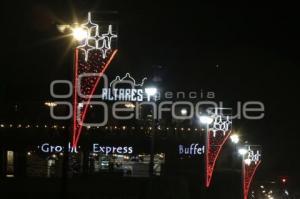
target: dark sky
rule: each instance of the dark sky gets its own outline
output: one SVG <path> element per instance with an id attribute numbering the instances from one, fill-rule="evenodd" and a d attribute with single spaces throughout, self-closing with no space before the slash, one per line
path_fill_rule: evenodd
<path id="1" fill-rule="evenodd" d="M 6 102 L 20 101 L 41 100 L 49 97 L 49 82 L 55 79 L 70 79 L 72 66 L 72 52 L 64 53 L 69 40 L 65 39 L 56 40 L 52 39 L 61 35 L 56 29 L 56 24 L 73 22 L 72 13 L 76 13 L 79 18 L 85 18 L 88 10 L 95 11 L 104 16 L 105 11 L 117 11 L 115 21 L 118 25 L 118 44 L 119 52 L 110 69 L 117 74 L 123 74 L 127 71 L 141 77 L 154 72 L 159 73 L 163 76 L 165 89 L 181 91 L 197 90 L 214 91 L 217 96 L 217 100 L 222 100 L 230 106 L 234 106 L 238 100 L 243 101 L 258 100 L 263 102 L 266 107 L 266 118 L 259 121 L 236 120 L 236 128 L 240 129 L 245 137 L 252 142 L 262 145 L 264 149 L 265 169 L 271 171 L 277 171 L 293 175 L 297 174 L 300 163 L 297 159 L 299 138 L 297 106 L 298 79 L 299 74 L 296 69 L 299 64 L 299 13 L 296 6 L 287 2 L 259 4 L 255 3 L 225 3 L 221 4 L 203 3 L 196 1 L 137 1 L 108 1 L 17 1 L 8 1 L 3 4 L 1 29 L 2 35 L 1 72 L 0 99 Z"/>

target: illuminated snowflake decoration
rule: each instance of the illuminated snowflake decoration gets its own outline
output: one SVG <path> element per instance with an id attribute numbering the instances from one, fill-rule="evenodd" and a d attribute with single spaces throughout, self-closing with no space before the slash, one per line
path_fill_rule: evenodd
<path id="1" fill-rule="evenodd" d="M 103 60 L 107 56 L 107 52 L 111 50 L 111 45 L 112 39 L 117 38 L 117 35 L 112 33 L 112 25 L 108 25 L 108 32 L 100 35 L 99 32 L 99 26 L 91 21 L 91 14 L 89 11 L 87 22 L 81 25 L 81 27 L 85 29 L 87 32 L 87 37 L 84 39 L 83 44 L 76 47 L 84 51 L 85 59 L 87 62 L 90 51 L 95 50 L 100 50 L 102 55 Z"/>
<path id="2" fill-rule="evenodd" d="M 253 151 L 249 145 L 248 147 L 248 151 L 247 156 L 245 160 L 245 163 L 249 165 L 253 162 L 256 164 L 260 161 L 261 155 L 259 150 L 258 149 L 255 153 L 254 150 Z"/>
<path id="3" fill-rule="evenodd" d="M 231 129 L 231 127 L 232 121 L 230 116 L 225 116 L 225 117 L 222 115 L 214 115 L 212 116 L 214 119 L 211 130 L 213 131 L 213 136 L 215 137 L 217 132 L 222 132 L 225 137 L 226 132 Z"/>

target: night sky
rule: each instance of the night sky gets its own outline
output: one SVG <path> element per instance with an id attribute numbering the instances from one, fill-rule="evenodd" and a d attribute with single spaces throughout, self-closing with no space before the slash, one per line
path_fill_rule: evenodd
<path id="1" fill-rule="evenodd" d="M 266 107 L 266 117 L 259 121 L 240 120 L 235 122 L 235 129 L 240 130 L 244 138 L 253 143 L 262 145 L 264 157 L 263 169 L 266 173 L 283 174 L 294 176 L 299 175 L 297 171 L 300 167 L 299 154 L 298 104 L 297 98 L 299 75 L 296 67 L 299 63 L 299 13 L 297 6 L 290 4 L 286 1 L 278 3 L 272 2 L 264 5 L 255 3 L 227 3 L 221 4 L 201 3 L 194 1 L 155 1 L 108 1 L 48 1 L 6 1 L 2 6 L 1 74 L 0 97 L 3 104 L 17 102 L 40 101 L 49 98 L 49 85 L 52 80 L 59 79 L 70 79 L 72 67 L 72 51 L 65 52 L 70 39 L 54 39 L 62 36 L 56 29 L 56 24 L 73 23 L 73 12 L 80 19 L 85 19 L 89 10 L 105 15 L 107 11 L 116 12 L 114 21 L 118 27 L 118 44 L 119 52 L 109 69 L 112 73 L 121 75 L 128 71 L 139 78 L 153 73 L 160 74 L 163 79 L 163 86 L 166 90 L 179 91 L 212 91 L 216 93 L 217 99 L 234 108 L 237 101 L 249 101 L 253 100 L 262 101 Z"/>

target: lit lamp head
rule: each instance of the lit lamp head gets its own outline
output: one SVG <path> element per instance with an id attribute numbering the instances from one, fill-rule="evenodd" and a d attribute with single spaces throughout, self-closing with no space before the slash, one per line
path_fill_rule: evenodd
<path id="1" fill-rule="evenodd" d="M 150 97 L 153 96 L 155 96 L 157 93 L 157 88 L 153 87 L 147 87 L 149 88 L 145 88 L 145 92 L 147 95 L 148 101 L 150 101 Z"/>
<path id="2" fill-rule="evenodd" d="M 232 143 L 236 144 L 239 143 L 240 139 L 238 134 L 233 134 L 230 136 L 230 140 L 231 138 Z"/>
<path id="3" fill-rule="evenodd" d="M 157 92 L 157 88 L 153 87 L 148 87 L 150 88 L 145 88 L 145 91 L 148 96 L 154 96 Z"/>
<path id="4" fill-rule="evenodd" d="M 180 110 L 181 114 L 182 115 L 186 116 L 187 114 L 187 109 L 183 108 Z"/>
<path id="5" fill-rule="evenodd" d="M 251 163 L 251 159 L 245 159 L 244 161 L 246 165 L 250 165 Z"/>
<path id="6" fill-rule="evenodd" d="M 212 123 L 213 122 L 213 118 L 208 116 L 200 116 L 199 119 L 200 123 L 208 125 Z"/>
<path id="7" fill-rule="evenodd" d="M 238 148 L 238 153 L 243 156 L 246 154 L 247 154 L 248 150 L 244 148 L 240 148 L 239 150 Z"/>
<path id="8" fill-rule="evenodd" d="M 86 38 L 88 37 L 88 33 L 86 29 L 83 28 L 78 26 L 78 27 L 73 28 L 72 30 L 72 34 L 74 39 L 80 42 L 81 41 L 82 41 Z"/>
<path id="9" fill-rule="evenodd" d="M 50 107 L 54 107 L 58 105 L 54 102 L 45 102 L 44 105 Z"/>

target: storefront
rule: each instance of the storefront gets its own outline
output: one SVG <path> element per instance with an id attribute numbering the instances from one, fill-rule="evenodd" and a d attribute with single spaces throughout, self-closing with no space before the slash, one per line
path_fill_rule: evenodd
<path id="1" fill-rule="evenodd" d="M 27 128 L 18 128 L 10 127 L 1 129 L 1 172 L 3 177 L 58 177 L 62 177 L 64 159 L 67 154 L 68 158 L 68 176 L 95 175 L 118 175 L 126 177 L 148 177 L 150 168 L 151 150 L 154 154 L 153 174 L 157 176 L 163 175 L 192 174 L 196 174 L 200 175 L 203 171 L 203 154 L 205 150 L 203 143 L 202 131 L 195 129 L 178 129 L 173 128 L 157 129 L 153 137 L 150 135 L 148 130 L 143 127 L 109 127 L 85 129 L 84 133 L 77 149 L 72 148 L 70 143 L 66 143 L 66 136 L 67 130 L 58 126 L 55 128 L 36 127 L 32 126 Z"/>

